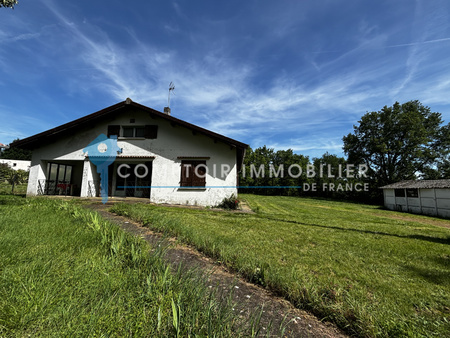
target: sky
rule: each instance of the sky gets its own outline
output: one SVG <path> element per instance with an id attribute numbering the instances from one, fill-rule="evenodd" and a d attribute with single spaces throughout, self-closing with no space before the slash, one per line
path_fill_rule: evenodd
<path id="1" fill-rule="evenodd" d="M 363 114 L 400 102 L 418 100 L 440 114 L 446 123 L 450 122 L 450 2 L 446 0 L 387 0 L 373 1 L 365 0 L 275 1 L 271 0 L 219 1 L 193 0 L 137 0 L 130 2 L 114 0 L 79 1 L 21 0 L 14 10 L 0 7 L 0 143 L 8 144 L 15 139 L 27 137 L 89 114 L 130 98 L 134 101 L 160 111 L 168 104 L 169 82 L 176 86 L 169 102 L 173 116 L 248 144 L 254 149 L 265 145 L 276 150 L 291 149 L 310 158 L 322 156 L 326 152 L 344 157 L 342 137 L 351 132 Z"/>

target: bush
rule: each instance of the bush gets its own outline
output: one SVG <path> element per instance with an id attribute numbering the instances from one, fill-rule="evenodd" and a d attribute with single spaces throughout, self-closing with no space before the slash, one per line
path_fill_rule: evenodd
<path id="1" fill-rule="evenodd" d="M 223 199 L 221 203 L 216 206 L 218 208 L 220 208 L 228 210 L 235 210 L 239 208 L 239 204 L 240 202 L 238 198 L 233 194 L 230 197 L 226 198 Z"/>
<path id="2" fill-rule="evenodd" d="M 11 177 L 10 176 L 14 171 L 5 163 L 0 163 L 0 183 L 2 182 L 6 182 L 7 178 Z"/>

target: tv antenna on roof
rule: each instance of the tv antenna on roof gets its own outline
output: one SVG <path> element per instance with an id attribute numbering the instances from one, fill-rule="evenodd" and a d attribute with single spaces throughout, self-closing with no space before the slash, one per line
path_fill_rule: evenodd
<path id="1" fill-rule="evenodd" d="M 168 102 L 168 107 L 170 107 L 170 97 L 171 91 L 174 92 L 175 88 L 175 86 L 173 82 L 170 82 L 169 87 Z"/>

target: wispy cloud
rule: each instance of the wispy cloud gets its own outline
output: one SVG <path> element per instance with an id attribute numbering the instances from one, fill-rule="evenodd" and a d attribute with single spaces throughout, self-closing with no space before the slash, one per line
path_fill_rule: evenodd
<path id="1" fill-rule="evenodd" d="M 431 44 L 443 42 L 450 42 L 450 38 L 444 38 L 440 39 L 437 39 L 425 41 L 421 41 L 408 43 L 392 45 L 386 46 L 386 48 L 408 47 L 413 46 L 418 46 L 427 44 Z"/>
<path id="2" fill-rule="evenodd" d="M 0 38 L 0 43 L 5 42 L 23 41 L 24 40 L 34 39 L 38 38 L 41 34 L 42 33 L 26 33 L 24 34 L 20 34 L 16 36 L 5 36 L 6 34 L 1 37 Z"/>
<path id="3" fill-rule="evenodd" d="M 6 48 L 0 49 L 0 85 L 5 89 L 12 81 L 25 92 L 32 92 L 39 104 L 55 111 L 52 115 L 67 119 L 73 118 L 73 108 L 58 102 L 63 97 L 77 103 L 83 99 L 86 107 L 117 102 L 129 97 L 138 102 L 160 110 L 167 104 L 168 85 L 172 80 L 177 87 L 171 101 L 173 115 L 217 132 L 250 143 L 254 148 L 265 144 L 278 148 L 289 148 L 310 153 L 340 152 L 343 137 L 366 111 L 377 110 L 396 101 L 418 99 L 429 105 L 436 104 L 449 105 L 448 93 L 450 89 L 448 55 L 448 25 L 437 8 L 419 0 L 414 20 L 381 20 L 384 16 L 373 13 L 335 13 L 311 3 L 295 3 L 285 7 L 274 4 L 247 3 L 235 11 L 211 17 L 208 12 L 199 14 L 182 2 L 174 2 L 163 9 L 172 8 L 171 15 L 151 24 L 151 32 L 124 21 L 111 28 L 106 18 L 89 17 L 83 8 L 54 1 L 44 1 L 41 9 L 46 19 L 34 26 L 21 17 L 9 19 L 18 29 L 11 33 L 0 27 L 0 44 Z M 16 68 L 10 66 L 11 54 L 24 59 Z M 8 124 L 8 132 L 18 132 L 19 124 Z M 25 130 L 36 131 L 31 126 L 22 126 Z"/>

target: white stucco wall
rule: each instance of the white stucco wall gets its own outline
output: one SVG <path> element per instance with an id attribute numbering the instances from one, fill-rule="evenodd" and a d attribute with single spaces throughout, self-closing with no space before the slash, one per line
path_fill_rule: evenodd
<path id="1" fill-rule="evenodd" d="M 15 170 L 22 170 L 27 171 L 29 170 L 31 165 L 31 161 L 20 160 L 4 159 L 0 159 L 0 163 L 4 163 L 6 164 L 10 167 Z"/>
<path id="2" fill-rule="evenodd" d="M 123 151 L 116 159 L 116 163 L 143 163 L 152 160 L 152 171 L 150 201 L 157 203 L 187 204 L 196 205 L 216 205 L 225 198 L 233 194 L 237 195 L 237 180 L 236 149 L 206 136 L 194 133 L 190 130 L 183 127 L 171 125 L 168 121 L 158 118 L 152 118 L 143 112 L 136 111 L 132 113 L 91 126 L 72 135 L 67 136 L 33 151 L 33 156 L 30 173 L 30 181 L 28 189 L 28 195 L 37 195 L 37 180 L 45 178 L 47 162 L 55 162 L 77 164 L 83 172 L 83 178 L 81 186 L 81 196 L 87 196 L 87 181 L 97 179 L 96 166 L 85 163 L 85 154 L 83 150 L 91 142 L 102 133 L 106 135 L 108 125 L 136 126 L 153 125 L 158 125 L 158 134 L 156 139 L 131 139 L 119 138 L 117 144 Z M 181 161 L 178 157 L 199 157 L 206 158 L 208 172 L 205 189 L 180 189 Z M 222 178 L 220 174 L 222 165 L 229 168 L 229 173 Z M 147 157 L 141 159 L 125 158 L 131 156 Z M 134 119 L 136 123 L 130 123 L 130 119 Z"/>
<path id="3" fill-rule="evenodd" d="M 39 180 L 45 179 L 45 171 L 46 169 L 44 165 L 44 162 L 40 160 L 37 156 L 33 155 L 32 158 L 29 174 L 27 189 L 27 195 L 35 195 L 39 194 Z"/>
<path id="4" fill-rule="evenodd" d="M 437 216 L 446 218 L 450 218 L 450 189 L 418 189 L 418 198 L 404 197 L 395 197 L 395 193 L 394 189 L 383 189 L 385 207 L 392 210 L 422 214 L 433 216 Z"/>

